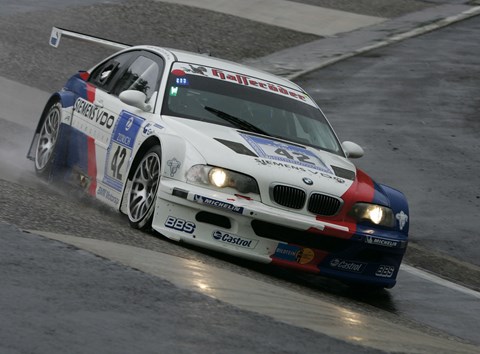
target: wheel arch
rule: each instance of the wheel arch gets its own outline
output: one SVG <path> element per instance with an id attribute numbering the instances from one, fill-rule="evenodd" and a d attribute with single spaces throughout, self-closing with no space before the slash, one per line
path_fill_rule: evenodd
<path id="1" fill-rule="evenodd" d="M 39 133 L 39 132 L 44 120 L 46 119 L 46 114 L 52 105 L 58 102 L 61 102 L 61 99 L 59 93 L 54 93 L 56 94 L 51 95 L 44 107 L 41 114 L 36 127 L 35 133 Z"/>
<path id="2" fill-rule="evenodd" d="M 50 96 L 45 105 L 43 109 L 35 131 L 35 133 L 38 133 L 41 126 L 43 122 L 46 117 L 46 114 L 51 106 L 52 105 L 58 102 L 61 104 L 63 109 L 71 107 L 73 108 L 74 103 L 75 99 L 75 95 L 71 92 L 66 91 L 64 92 L 56 92 Z"/>
<path id="3" fill-rule="evenodd" d="M 150 136 L 145 140 L 137 151 L 137 152 L 129 169 L 129 174 L 128 172 L 127 180 L 131 180 L 132 179 L 136 169 L 142 158 L 147 152 L 150 148 L 156 145 L 157 145 L 161 146 L 160 139 L 156 136 Z"/>

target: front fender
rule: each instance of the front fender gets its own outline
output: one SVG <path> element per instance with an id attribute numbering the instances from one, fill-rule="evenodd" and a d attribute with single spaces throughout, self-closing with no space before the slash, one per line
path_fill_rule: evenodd
<path id="1" fill-rule="evenodd" d="M 394 213 L 397 222 L 397 226 L 398 230 L 406 235 L 408 235 L 409 230 L 410 218 L 408 203 L 405 195 L 401 192 L 395 189 L 385 185 L 381 185 L 381 187 L 390 200 L 390 206 Z"/>
<path id="2" fill-rule="evenodd" d="M 162 176 L 177 179 L 184 181 L 186 180 L 186 173 L 190 168 L 192 166 L 196 164 L 205 164 L 206 160 L 194 146 L 182 137 L 175 135 L 166 134 L 161 137 L 162 153 Z"/>

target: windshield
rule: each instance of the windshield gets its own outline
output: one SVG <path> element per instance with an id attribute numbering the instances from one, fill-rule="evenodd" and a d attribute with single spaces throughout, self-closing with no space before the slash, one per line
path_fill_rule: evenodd
<path id="1" fill-rule="evenodd" d="M 300 91 L 243 75 L 228 72 L 224 70 L 207 67 L 200 67 L 185 63 L 175 63 L 171 71 L 168 81 L 162 110 L 162 114 L 166 115 L 235 127 L 239 129 L 267 135 L 325 150 L 343 156 L 342 150 L 334 133 L 322 113 L 313 103 L 310 98 Z"/>

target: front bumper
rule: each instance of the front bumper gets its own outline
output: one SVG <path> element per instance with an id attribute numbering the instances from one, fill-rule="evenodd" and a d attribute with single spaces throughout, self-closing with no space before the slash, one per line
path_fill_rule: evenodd
<path id="1" fill-rule="evenodd" d="M 269 263 L 310 273 L 316 273 L 345 281 L 389 288 L 395 286 L 397 274 L 407 245 L 407 236 L 397 232 L 345 226 L 317 220 L 315 215 L 302 215 L 266 205 L 260 202 L 230 195 L 171 179 L 162 177 L 158 194 L 153 223 L 153 228 L 168 238 L 189 243 L 263 263 Z"/>

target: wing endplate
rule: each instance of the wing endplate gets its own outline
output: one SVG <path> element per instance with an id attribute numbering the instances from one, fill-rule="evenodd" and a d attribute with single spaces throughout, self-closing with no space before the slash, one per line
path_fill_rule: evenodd
<path id="1" fill-rule="evenodd" d="M 125 49 L 131 47 L 131 45 L 113 41 L 106 39 L 85 34 L 56 27 L 53 27 L 52 30 L 49 43 L 52 46 L 56 48 L 59 46 L 60 41 L 62 37 L 65 37 L 87 42 L 94 43 L 110 48 L 119 50 L 120 49 Z"/>

